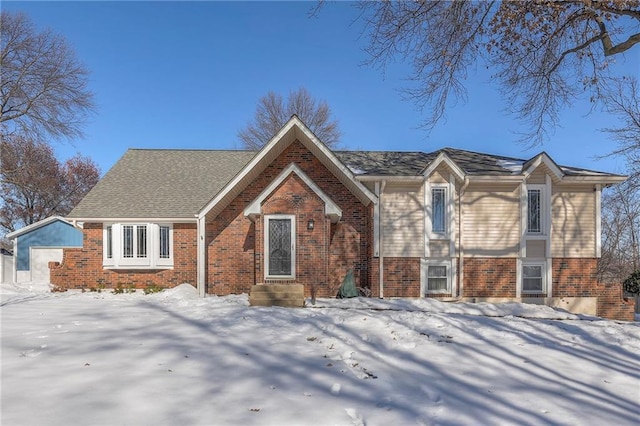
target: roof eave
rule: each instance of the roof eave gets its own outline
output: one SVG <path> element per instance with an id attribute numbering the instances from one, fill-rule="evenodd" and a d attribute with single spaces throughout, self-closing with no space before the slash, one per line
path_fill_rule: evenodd
<path id="1" fill-rule="evenodd" d="M 92 223 L 117 222 L 142 222 L 157 223 L 161 222 L 180 223 L 186 223 L 197 222 L 197 215 L 193 215 L 193 217 L 67 217 L 66 221 L 72 224 L 76 222 Z"/>
<path id="2" fill-rule="evenodd" d="M 58 220 L 66 223 L 72 226 L 72 223 L 64 218 L 60 216 L 50 216 L 50 217 L 43 219 L 39 221 L 26 226 L 22 228 L 7 234 L 4 236 L 8 239 L 12 239 L 21 235 L 32 231 Z"/>

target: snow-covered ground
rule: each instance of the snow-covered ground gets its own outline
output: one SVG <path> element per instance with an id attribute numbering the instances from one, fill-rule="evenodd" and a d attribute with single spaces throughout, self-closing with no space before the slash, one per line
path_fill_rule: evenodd
<path id="1" fill-rule="evenodd" d="M 156 295 L 69 292 L 51 294 L 40 286 L 24 287 L 0 286 L 1 350 L 1 425 L 527 425 L 636 425 L 640 416 L 640 324 L 623 323 L 576 316 L 545 307 L 528 305 L 446 304 L 431 300 L 323 299 L 304 309 L 248 307 L 247 295 L 198 299 L 195 288 L 185 285 Z"/>

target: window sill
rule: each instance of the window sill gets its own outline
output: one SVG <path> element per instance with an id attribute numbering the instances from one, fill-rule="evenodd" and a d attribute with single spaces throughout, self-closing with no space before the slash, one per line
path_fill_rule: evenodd
<path id="1" fill-rule="evenodd" d="M 548 238 L 548 235 L 535 233 L 527 233 L 526 235 L 526 239 L 533 240 L 543 240 Z"/>
<path id="2" fill-rule="evenodd" d="M 154 266 L 142 265 L 120 265 L 116 266 L 112 265 L 103 265 L 103 269 L 108 270 L 170 270 L 174 269 L 173 265 L 158 265 Z"/>

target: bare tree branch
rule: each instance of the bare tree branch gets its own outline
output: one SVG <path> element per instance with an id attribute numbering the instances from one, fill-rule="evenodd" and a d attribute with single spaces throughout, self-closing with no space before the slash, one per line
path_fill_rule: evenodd
<path id="1" fill-rule="evenodd" d="M 605 102 L 603 81 L 610 77 L 607 57 L 621 54 L 640 43 L 636 20 L 640 21 L 640 0 L 585 0 L 563 1 L 535 0 L 531 1 L 509 0 L 498 2 L 477 2 L 461 0 L 444 2 L 417 1 L 409 2 L 359 2 L 369 40 L 365 50 L 369 57 L 368 64 L 383 69 L 397 60 L 411 63 L 413 72 L 407 77 L 411 84 L 402 91 L 425 114 L 423 125 L 430 129 L 444 117 L 447 109 L 459 101 L 465 101 L 467 94 L 464 84 L 469 69 L 480 64 L 496 71 L 492 78 L 499 83 L 510 111 L 529 127 L 523 135 L 523 143 L 533 146 L 543 143 L 557 126 L 560 111 L 569 106 L 578 98 L 587 95 L 594 103 Z"/>
<path id="2" fill-rule="evenodd" d="M 4 137 L 0 144 L 0 202 L 0 230 L 11 232 L 22 226 L 28 225 L 52 215 L 66 215 L 99 180 L 99 171 L 93 160 L 80 156 L 76 156 L 61 165 L 55 157 L 53 151 L 48 144 L 20 136 Z"/>
<path id="3" fill-rule="evenodd" d="M 246 128 L 238 132 L 238 137 L 242 142 L 245 148 L 254 150 L 259 149 L 275 135 L 294 114 L 298 116 L 322 142 L 331 147 L 336 147 L 339 142 L 341 134 L 337 120 L 331 120 L 331 110 L 326 101 L 316 101 L 305 88 L 301 87 L 296 91 L 290 92 L 286 104 L 281 96 L 273 92 L 269 92 L 259 100 L 253 121 L 248 124 Z"/>
<path id="4" fill-rule="evenodd" d="M 73 51 L 62 37 L 48 30 L 37 32 L 25 14 L 2 11 L 0 26 L 1 37 L 0 54 L 0 134 L 6 135 L 21 133 L 29 137 L 42 139 L 46 136 L 61 137 L 81 136 L 81 126 L 84 120 L 93 110 L 93 95 L 88 89 L 88 72 L 76 58 Z"/>

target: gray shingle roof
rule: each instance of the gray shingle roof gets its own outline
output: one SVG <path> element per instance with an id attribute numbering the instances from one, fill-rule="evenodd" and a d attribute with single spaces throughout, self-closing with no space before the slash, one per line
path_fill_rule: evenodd
<path id="1" fill-rule="evenodd" d="M 67 217 L 74 218 L 191 218 L 225 186 L 256 153 L 251 151 L 177 150 L 150 150 L 130 149 L 125 154 Z"/>
<path id="2" fill-rule="evenodd" d="M 355 175 L 371 175 L 375 176 L 392 175 L 407 175 L 412 176 L 420 174 L 423 169 L 437 156 L 437 153 L 426 154 L 422 152 L 405 152 L 383 151 L 336 151 L 335 154 Z"/>
<path id="3" fill-rule="evenodd" d="M 433 160 L 442 152 L 446 153 L 448 157 L 452 160 L 468 175 L 511 175 L 520 174 L 523 168 L 530 160 L 488 154 L 450 148 L 444 148 L 430 153 L 414 152 L 368 151 L 341 151 L 335 152 L 339 159 L 357 175 L 386 176 L 412 176 L 421 175 Z M 559 166 L 563 173 L 570 176 L 619 176 L 612 174 L 565 166 Z"/>
<path id="4" fill-rule="evenodd" d="M 72 218 L 193 218 L 254 157 L 256 151 L 218 150 L 174 150 L 130 149 L 124 155 L 68 216 Z M 444 148 L 430 153 L 385 151 L 336 151 L 335 155 L 357 176 L 419 176 L 441 152 L 445 153 L 468 175 L 514 175 L 522 173 L 522 168 L 529 160 L 480 153 L 449 148 Z M 611 174 L 564 166 L 559 166 L 567 176 L 618 176 Z"/>

